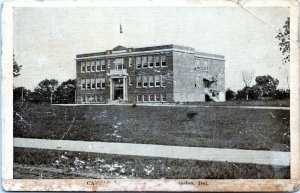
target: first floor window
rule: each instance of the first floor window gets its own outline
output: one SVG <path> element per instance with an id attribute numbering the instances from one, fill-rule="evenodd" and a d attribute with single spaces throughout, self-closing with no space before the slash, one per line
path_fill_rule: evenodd
<path id="1" fill-rule="evenodd" d="M 82 96 L 81 99 L 82 103 L 85 103 L 86 101 L 86 96 Z"/>
<path id="2" fill-rule="evenodd" d="M 93 77 L 93 79 L 91 79 L 91 88 L 94 89 L 96 88 L 96 81 Z"/>
<path id="3" fill-rule="evenodd" d="M 153 76 L 149 76 L 149 87 L 154 87 L 154 77 Z"/>
<path id="4" fill-rule="evenodd" d="M 96 81 L 96 89 L 100 89 L 101 87 L 100 78 L 97 78 Z"/>
<path id="5" fill-rule="evenodd" d="M 148 101 L 148 97 L 147 94 L 144 94 L 143 97 L 143 101 L 146 102 Z"/>
<path id="6" fill-rule="evenodd" d="M 105 78 L 101 78 L 101 89 L 105 89 Z"/>
<path id="7" fill-rule="evenodd" d="M 85 62 L 81 62 L 81 71 L 82 73 L 86 72 L 86 66 Z"/>
<path id="8" fill-rule="evenodd" d="M 149 100 L 150 102 L 154 102 L 155 100 L 154 95 L 152 94 L 149 95 Z"/>
<path id="9" fill-rule="evenodd" d="M 137 95 L 137 100 L 138 102 L 142 102 L 142 95 L 138 94 L 140 95 Z"/>
<path id="10" fill-rule="evenodd" d="M 162 99 L 161 97 L 162 102 L 166 102 L 167 101 L 166 94 L 162 94 Z"/>
<path id="11" fill-rule="evenodd" d="M 91 79 L 86 79 L 86 89 L 91 89 Z"/>
<path id="12" fill-rule="evenodd" d="M 161 101 L 160 98 L 160 94 L 155 94 L 155 100 L 156 102 L 160 102 Z"/>
<path id="13" fill-rule="evenodd" d="M 167 75 L 162 75 L 161 84 L 162 87 L 166 87 L 166 83 Z"/>
<path id="14" fill-rule="evenodd" d="M 143 76 L 143 87 L 148 87 L 148 80 L 147 76 Z"/>
<path id="15" fill-rule="evenodd" d="M 161 76 L 159 75 L 155 75 L 155 87 L 160 87 Z"/>
<path id="16" fill-rule="evenodd" d="M 84 90 L 86 89 L 86 79 L 81 79 L 81 89 Z"/>
<path id="17" fill-rule="evenodd" d="M 141 76 L 137 76 L 136 79 L 137 84 L 137 88 L 143 87 L 142 86 L 142 81 Z"/>

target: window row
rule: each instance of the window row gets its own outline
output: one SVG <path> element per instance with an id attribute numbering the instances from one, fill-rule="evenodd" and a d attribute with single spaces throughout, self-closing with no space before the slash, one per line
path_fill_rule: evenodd
<path id="1" fill-rule="evenodd" d="M 150 56 L 136 57 L 136 67 L 137 69 L 146 68 L 161 67 L 165 67 L 167 66 L 166 59 L 166 55 L 156 55 L 154 56 Z"/>
<path id="2" fill-rule="evenodd" d="M 93 89 L 105 89 L 106 84 L 104 83 L 106 83 L 105 78 L 93 78 L 89 79 L 81 79 L 81 88 L 82 90 Z"/>
<path id="3" fill-rule="evenodd" d="M 145 68 L 162 67 L 166 67 L 167 65 L 166 59 L 166 55 L 157 55 L 153 56 L 147 56 L 135 57 L 135 62 L 137 70 L 138 69 Z M 85 61 L 81 61 L 81 73 L 106 71 L 106 63 L 105 58 L 101 60 Z M 118 69 L 120 68 L 117 68 L 120 64 L 123 68 L 124 58 L 117 58 L 115 59 L 107 59 L 107 68 L 111 68 L 111 65 L 115 64 L 115 68 Z M 134 63 L 133 58 L 134 57 L 129 57 L 128 62 L 129 67 L 132 67 Z"/>
<path id="4" fill-rule="evenodd" d="M 88 95 L 81 96 L 81 103 L 100 103 L 104 102 L 103 99 L 103 97 L 102 96 L 98 94 L 99 95 L 95 94 L 86 94 Z"/>
<path id="5" fill-rule="evenodd" d="M 166 87 L 167 75 L 146 75 L 142 76 L 137 76 L 136 79 L 136 86 L 137 88 L 148 87 Z"/>
<path id="6" fill-rule="evenodd" d="M 161 94 L 162 93 L 159 93 L 155 94 L 138 94 L 137 97 L 137 102 L 166 102 L 167 100 L 166 94 L 165 93 Z"/>
<path id="7" fill-rule="evenodd" d="M 82 73 L 89 72 L 94 72 L 105 71 L 106 66 L 105 65 L 105 60 L 97 60 L 95 61 L 82 61 L 81 64 L 81 71 Z"/>

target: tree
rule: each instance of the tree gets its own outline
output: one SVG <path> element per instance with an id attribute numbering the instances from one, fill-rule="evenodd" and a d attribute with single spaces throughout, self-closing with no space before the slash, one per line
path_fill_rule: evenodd
<path id="1" fill-rule="evenodd" d="M 40 96 L 40 100 L 44 102 L 52 102 L 55 98 L 55 93 L 58 86 L 58 81 L 54 79 L 49 79 L 51 80 L 46 79 L 42 81 L 38 84 L 38 86 L 34 89 L 36 98 L 39 94 Z"/>
<path id="2" fill-rule="evenodd" d="M 279 40 L 279 48 L 283 55 L 283 59 L 282 60 L 284 64 L 290 61 L 290 17 L 287 17 L 287 21 L 286 19 L 284 26 L 282 28 L 284 29 L 279 29 L 279 31 L 276 37 L 275 38 Z"/>
<path id="3" fill-rule="evenodd" d="M 13 55 L 13 77 L 18 77 L 20 75 L 20 71 L 22 67 L 21 65 L 18 65 L 15 59 L 15 55 Z"/>
<path id="4" fill-rule="evenodd" d="M 56 99 L 55 102 L 58 103 L 75 103 L 75 96 L 76 84 L 76 80 L 74 79 L 72 80 L 70 79 L 62 83 L 61 84 L 57 89 L 55 95 L 56 95 Z"/>
<path id="5" fill-rule="evenodd" d="M 256 84 L 252 87 L 255 89 L 259 92 L 261 97 L 273 97 L 275 93 L 277 87 L 279 83 L 279 81 L 278 80 L 274 78 L 269 75 L 265 75 L 263 76 L 257 76 L 255 80 L 256 82 Z"/>
<path id="6" fill-rule="evenodd" d="M 242 78 L 245 85 L 246 91 L 246 100 L 250 99 L 249 98 L 248 90 L 250 87 L 250 85 L 254 77 L 254 71 L 243 71 L 242 74 Z"/>
<path id="7" fill-rule="evenodd" d="M 225 94 L 226 100 L 230 100 L 234 99 L 234 98 L 236 94 L 236 93 L 229 88 L 228 87 Z"/>
<path id="8" fill-rule="evenodd" d="M 23 102 L 28 101 L 30 100 L 31 92 L 30 90 L 23 87 L 17 87 L 13 89 L 13 101 L 16 102 L 18 101 Z"/>

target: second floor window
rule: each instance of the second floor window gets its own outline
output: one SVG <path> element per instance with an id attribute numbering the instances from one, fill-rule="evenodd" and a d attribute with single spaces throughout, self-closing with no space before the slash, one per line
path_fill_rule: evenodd
<path id="1" fill-rule="evenodd" d="M 95 62 L 96 61 L 91 61 L 91 72 L 95 72 L 96 71 Z"/>
<path id="2" fill-rule="evenodd" d="M 86 64 L 86 72 L 90 72 L 91 70 L 90 61 L 87 61 Z"/>
<path id="3" fill-rule="evenodd" d="M 142 57 L 142 64 L 143 66 L 141 67 L 146 68 L 148 67 L 147 59 L 146 55 L 145 57 Z"/>
<path id="4" fill-rule="evenodd" d="M 100 89 L 101 87 L 100 78 L 97 78 L 96 81 L 96 89 Z"/>
<path id="5" fill-rule="evenodd" d="M 81 62 L 81 71 L 82 73 L 86 72 L 86 63 L 85 62 Z"/>
<path id="6" fill-rule="evenodd" d="M 153 68 L 154 64 L 154 60 L 153 56 L 149 56 L 148 59 L 148 66 L 149 68 Z"/>
<path id="7" fill-rule="evenodd" d="M 136 57 L 136 68 L 139 69 L 141 68 L 141 57 Z"/>
<path id="8" fill-rule="evenodd" d="M 155 75 L 155 87 L 160 87 L 161 77 L 160 75 Z"/>
<path id="9" fill-rule="evenodd" d="M 95 89 L 96 87 L 96 82 L 94 78 L 92 79 L 91 80 L 91 89 Z"/>
<path id="10" fill-rule="evenodd" d="M 148 87 L 148 80 L 147 76 L 143 76 L 143 87 Z"/>
<path id="11" fill-rule="evenodd" d="M 105 89 L 106 84 L 105 83 L 105 78 L 101 78 L 101 89 Z"/>
<path id="12" fill-rule="evenodd" d="M 149 76 L 149 87 L 154 87 L 154 77 L 153 76 Z"/>
<path id="13" fill-rule="evenodd" d="M 137 84 L 137 88 L 142 87 L 142 81 L 141 76 L 137 76 L 136 79 Z"/>
<path id="14" fill-rule="evenodd" d="M 105 60 L 101 60 L 101 71 L 105 71 Z"/>
<path id="15" fill-rule="evenodd" d="M 162 55 L 162 59 L 161 66 L 164 67 L 167 65 L 166 62 L 166 56 L 164 55 Z"/>
<path id="16" fill-rule="evenodd" d="M 91 89 L 91 79 L 86 79 L 86 89 Z"/>
<path id="17" fill-rule="evenodd" d="M 166 75 L 162 75 L 161 84 L 162 87 L 166 87 L 166 83 L 167 77 Z"/>
<path id="18" fill-rule="evenodd" d="M 99 72 L 100 70 L 100 61 L 98 59 L 96 62 L 96 71 Z"/>

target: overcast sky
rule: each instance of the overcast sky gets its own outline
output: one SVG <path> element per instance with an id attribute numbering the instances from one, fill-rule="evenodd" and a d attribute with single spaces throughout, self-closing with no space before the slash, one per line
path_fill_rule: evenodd
<path id="1" fill-rule="evenodd" d="M 76 77 L 75 64 L 75 58 L 76 54 L 99 52 L 111 49 L 118 45 L 122 45 L 126 47 L 139 47 L 174 44 L 193 47 L 198 51 L 224 55 L 226 60 L 226 87 L 235 90 L 245 87 L 241 77 L 242 71 L 255 71 L 255 75 L 271 75 L 280 81 L 279 87 L 287 88 L 286 80 L 288 65 L 282 65 L 282 56 L 278 47 L 278 41 L 275 37 L 289 15 L 289 10 L 285 8 L 253 8 L 246 10 L 242 8 L 193 8 L 165 7 L 105 8 L 15 8 L 14 15 L 14 50 L 17 63 L 22 66 L 21 75 L 14 79 L 14 87 L 23 86 L 33 90 L 41 80 L 48 78 L 54 78 L 61 82 Z M 121 21 L 124 32 L 121 36 L 118 29 Z"/>

